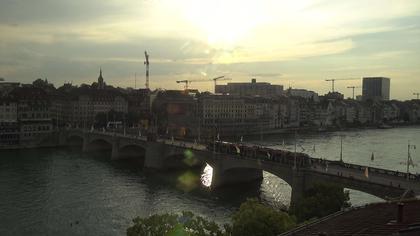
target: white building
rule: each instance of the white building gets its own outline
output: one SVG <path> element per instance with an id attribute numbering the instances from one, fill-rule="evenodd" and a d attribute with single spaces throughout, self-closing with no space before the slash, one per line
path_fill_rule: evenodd
<path id="1" fill-rule="evenodd" d="M 272 129 L 279 128 L 283 125 L 285 117 L 286 111 L 281 109 L 285 109 L 286 105 L 278 103 L 271 99 L 256 97 L 244 97 L 229 95 L 208 95 L 201 98 L 200 99 L 201 114 L 200 123 L 204 129 L 207 129 L 210 133 L 214 133 L 214 130 L 223 135 L 255 133 Z"/>
<path id="2" fill-rule="evenodd" d="M 316 92 L 303 89 L 293 89 L 291 88 L 287 90 L 288 95 L 294 97 L 299 97 L 307 99 L 310 99 L 314 101 L 315 102 L 319 102 L 319 97 L 317 93 Z"/>
<path id="3" fill-rule="evenodd" d="M 263 82 L 257 82 L 256 79 L 252 79 L 251 83 L 229 83 L 226 85 L 216 85 L 215 89 L 215 93 L 224 94 L 243 96 L 251 96 L 272 97 L 277 97 L 283 94 L 283 85 L 273 85 L 269 83 Z"/>

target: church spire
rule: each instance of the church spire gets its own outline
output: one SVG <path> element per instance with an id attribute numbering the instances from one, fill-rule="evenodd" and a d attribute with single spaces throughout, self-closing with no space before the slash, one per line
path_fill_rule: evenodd
<path id="1" fill-rule="evenodd" d="M 103 89 L 105 86 L 104 80 L 102 76 L 102 70 L 100 66 L 100 74 L 98 78 L 98 87 L 99 89 Z"/>

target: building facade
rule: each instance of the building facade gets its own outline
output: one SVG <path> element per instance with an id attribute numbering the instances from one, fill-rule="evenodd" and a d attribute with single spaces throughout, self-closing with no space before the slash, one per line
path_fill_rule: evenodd
<path id="1" fill-rule="evenodd" d="M 45 139 L 49 138 L 53 131 L 53 127 L 50 110 L 51 105 L 49 97 L 44 90 L 33 87 L 18 87 L 11 92 L 9 95 L 17 101 L 17 116 L 19 124 L 19 145 L 24 146 L 37 146 L 44 142 Z"/>
<path id="2" fill-rule="evenodd" d="M 17 102 L 8 98 L 4 98 L 0 97 L 0 146 L 7 145 L 19 145 L 19 126 L 17 114 Z"/>
<path id="3" fill-rule="evenodd" d="M 260 97 L 245 97 L 234 95 L 208 95 L 200 97 L 199 101 L 200 113 L 200 123 L 203 130 L 212 135 L 220 135 L 237 136 L 245 134 L 255 134 L 260 132 L 264 132 L 283 127 L 286 120 L 287 112 L 287 103 L 281 102 L 277 99 L 273 99 Z"/>

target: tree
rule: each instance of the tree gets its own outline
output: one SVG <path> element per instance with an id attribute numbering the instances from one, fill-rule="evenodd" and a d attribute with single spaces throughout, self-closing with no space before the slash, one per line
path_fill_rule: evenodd
<path id="1" fill-rule="evenodd" d="M 323 217 L 338 211 L 346 207 L 350 207 L 349 198 L 349 193 L 343 191 L 343 188 L 336 185 L 328 184 L 315 184 L 312 188 L 308 189 L 304 194 L 303 198 L 298 202 L 296 204 L 291 210 L 298 220 L 300 222 L 314 218 L 318 218 Z"/>
<path id="2" fill-rule="evenodd" d="M 242 203 L 239 210 L 233 215 L 232 220 L 232 225 L 230 231 L 233 236 L 266 236 L 277 235 L 290 229 L 295 226 L 295 219 L 289 216 L 287 213 L 283 212 L 277 211 L 264 205 L 260 203 L 255 199 L 248 199 L 246 202 Z"/>
<path id="3" fill-rule="evenodd" d="M 49 92 L 54 91 L 55 89 L 54 85 L 51 83 L 49 83 L 47 79 L 43 80 L 40 78 L 36 79 L 36 80 L 32 82 L 32 85 L 37 88 L 43 89 L 44 91 Z"/>
<path id="4" fill-rule="evenodd" d="M 232 225 L 225 224 L 223 230 L 215 222 L 209 221 L 190 212 L 183 212 L 182 215 L 172 214 L 155 215 L 145 218 L 136 217 L 133 221 L 135 224 L 127 229 L 127 236 L 217 236 L 274 236 L 291 229 L 296 226 L 294 217 L 290 217 L 287 213 L 274 210 L 260 203 L 255 199 L 249 199 L 241 204 L 240 208 L 232 217 Z"/>
<path id="5" fill-rule="evenodd" d="M 138 217 L 133 220 L 134 225 L 127 229 L 127 235 L 130 236 L 223 236 L 224 234 L 217 224 L 211 221 L 208 221 L 201 217 L 197 216 L 190 212 L 182 212 L 182 215 L 173 214 L 153 215 L 146 218 L 140 218 Z"/>

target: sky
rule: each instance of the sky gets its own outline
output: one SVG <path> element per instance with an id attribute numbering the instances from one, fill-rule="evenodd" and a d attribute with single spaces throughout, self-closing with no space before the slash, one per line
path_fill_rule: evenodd
<path id="1" fill-rule="evenodd" d="M 361 86 L 361 76 L 382 76 L 391 78 L 391 98 L 403 100 L 414 98 L 413 93 L 420 92 L 420 0 L 414 0 L 265 0 L 116 0 L 0 0 L 0 76 L 9 81 L 29 83 L 38 78 L 46 78 L 57 87 L 66 82 L 76 84 L 96 82 L 101 67 L 106 84 L 123 87 L 144 87 L 145 81 L 144 50 L 150 54 L 150 85 L 152 89 L 183 89 L 183 85 L 175 82 L 179 80 L 206 80 L 223 75 L 232 80 L 218 83 L 250 81 L 254 77 L 260 82 L 268 82 L 288 87 L 309 89 L 324 94 L 331 90 L 331 84 L 324 79 L 351 79 L 336 82 L 336 90 L 350 97 L 352 92 L 347 86 Z M 191 82 L 190 88 L 213 91 L 213 82 Z M 362 93 L 359 87 L 355 94 Z"/>

